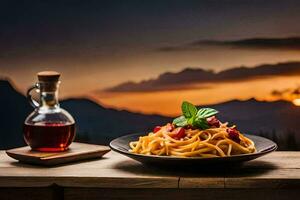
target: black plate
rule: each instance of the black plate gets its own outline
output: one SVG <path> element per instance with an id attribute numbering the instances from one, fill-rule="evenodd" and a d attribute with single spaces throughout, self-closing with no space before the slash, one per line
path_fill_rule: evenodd
<path id="1" fill-rule="evenodd" d="M 110 142 L 111 149 L 115 151 L 125 155 L 133 159 L 146 164 L 172 165 L 176 165 L 176 166 L 180 165 L 209 164 L 226 164 L 239 163 L 255 159 L 266 154 L 276 150 L 278 146 L 274 142 L 268 139 L 259 136 L 249 135 L 244 135 L 254 141 L 257 151 L 256 153 L 237 155 L 226 157 L 203 158 L 199 157 L 186 157 L 188 158 L 180 157 L 163 156 L 147 155 L 143 155 L 129 152 L 130 147 L 129 146 L 129 142 L 138 140 L 139 136 L 145 135 L 143 134 L 132 134 L 117 138 Z"/>

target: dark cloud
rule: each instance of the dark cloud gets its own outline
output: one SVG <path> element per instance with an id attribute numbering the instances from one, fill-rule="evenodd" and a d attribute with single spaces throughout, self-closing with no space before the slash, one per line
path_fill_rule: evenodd
<path id="1" fill-rule="evenodd" d="M 159 77 L 155 79 L 145 80 L 138 83 L 131 82 L 127 82 L 108 89 L 106 91 L 115 91 L 119 92 L 132 91 L 152 91 L 167 90 L 175 88 L 178 89 L 190 87 L 188 85 L 196 83 L 216 83 L 223 82 L 242 81 L 246 80 L 266 77 L 271 76 L 281 76 L 300 75 L 300 62 L 286 62 L 288 63 L 268 64 L 260 65 L 256 67 L 251 68 L 243 67 L 237 67 L 222 71 L 217 73 L 213 71 L 209 70 L 205 70 L 200 68 L 187 68 L 182 71 L 175 73 L 168 72 L 160 75 Z"/>
<path id="2" fill-rule="evenodd" d="M 295 88 L 288 88 L 281 90 L 273 90 L 271 93 L 272 96 L 281 98 L 285 96 L 300 96 L 300 86 L 299 86 Z"/>
<path id="3" fill-rule="evenodd" d="M 211 0 L 204 0 L 200 1 L 194 0 L 184 1 L 180 0 L 150 1 L 95 0 L 87 1 L 74 0 L 48 1 L 24 1 L 2 0 L 0 4 L 0 55 L 2 60 L 13 61 L 19 60 L 22 64 L 27 61 L 36 60 L 40 61 L 58 59 L 69 60 L 73 61 L 79 58 L 88 58 L 95 59 L 100 56 L 104 58 L 116 52 L 129 52 L 139 47 L 149 49 L 166 44 L 176 44 L 176 42 L 193 41 L 194 38 L 212 38 L 216 39 L 250 37 L 257 37 L 261 35 L 273 36 L 277 35 L 300 34 L 300 27 L 296 25 L 300 19 L 299 7 L 300 2 L 295 0 L 268 1 L 254 0 L 229 0 L 225 1 Z M 161 49 L 169 52 L 174 47 Z"/>
<path id="4" fill-rule="evenodd" d="M 176 46 L 172 46 L 162 47 L 157 50 L 159 51 L 163 51 L 167 52 L 174 51 L 180 51 L 203 50 L 203 47 L 218 47 L 241 48 L 249 48 L 266 49 L 299 50 L 300 50 L 300 37 L 290 37 L 286 38 L 254 38 L 238 40 L 221 41 L 217 40 L 202 40 L 194 42 L 187 44 Z"/>

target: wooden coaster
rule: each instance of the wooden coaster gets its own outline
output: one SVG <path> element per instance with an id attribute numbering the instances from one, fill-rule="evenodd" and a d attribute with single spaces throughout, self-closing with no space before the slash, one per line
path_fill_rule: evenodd
<path id="1" fill-rule="evenodd" d="M 110 147 L 106 146 L 89 144 L 73 142 L 70 146 L 68 150 L 63 152 L 44 152 L 32 151 L 29 146 L 12 149 L 6 151 L 7 155 L 21 162 L 27 163 L 34 164 L 49 166 L 60 164 L 87 159 L 100 158 L 105 154 L 110 151 Z"/>

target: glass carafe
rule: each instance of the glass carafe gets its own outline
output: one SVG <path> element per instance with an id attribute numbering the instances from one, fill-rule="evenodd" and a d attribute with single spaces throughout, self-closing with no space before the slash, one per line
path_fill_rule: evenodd
<path id="1" fill-rule="evenodd" d="M 75 122 L 72 116 L 65 110 L 60 107 L 58 100 L 58 90 L 60 82 L 59 80 L 60 74 L 56 72 L 50 71 L 44 71 L 37 74 L 38 78 L 38 82 L 27 91 L 27 97 L 30 103 L 34 107 L 34 111 L 25 119 L 23 131 L 25 142 L 30 146 L 32 150 L 52 152 L 55 151 L 63 151 L 67 150 L 69 146 L 75 138 Z M 34 90 L 39 93 L 39 103 L 32 98 L 31 93 Z"/>

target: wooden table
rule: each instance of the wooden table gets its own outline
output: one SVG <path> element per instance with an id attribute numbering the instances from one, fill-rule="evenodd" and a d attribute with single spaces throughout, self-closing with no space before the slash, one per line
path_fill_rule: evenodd
<path id="1" fill-rule="evenodd" d="M 213 169 L 205 168 L 200 169 L 196 166 L 184 169 L 159 168 L 144 166 L 133 160 L 119 154 L 112 152 L 105 155 L 103 159 L 77 163 L 49 168 L 28 165 L 19 163 L 8 157 L 4 151 L 0 151 L 0 199 L 14 200 L 19 199 L 64 199 L 68 200 L 85 199 L 91 200 L 98 199 L 140 199 L 144 200 L 149 199 L 181 199 L 185 200 L 192 199 L 230 199 L 234 200 L 257 199 L 271 200 L 282 199 L 300 199 L 300 152 L 275 152 L 253 161 L 248 162 L 241 166 L 237 167 L 221 167 Z"/>

